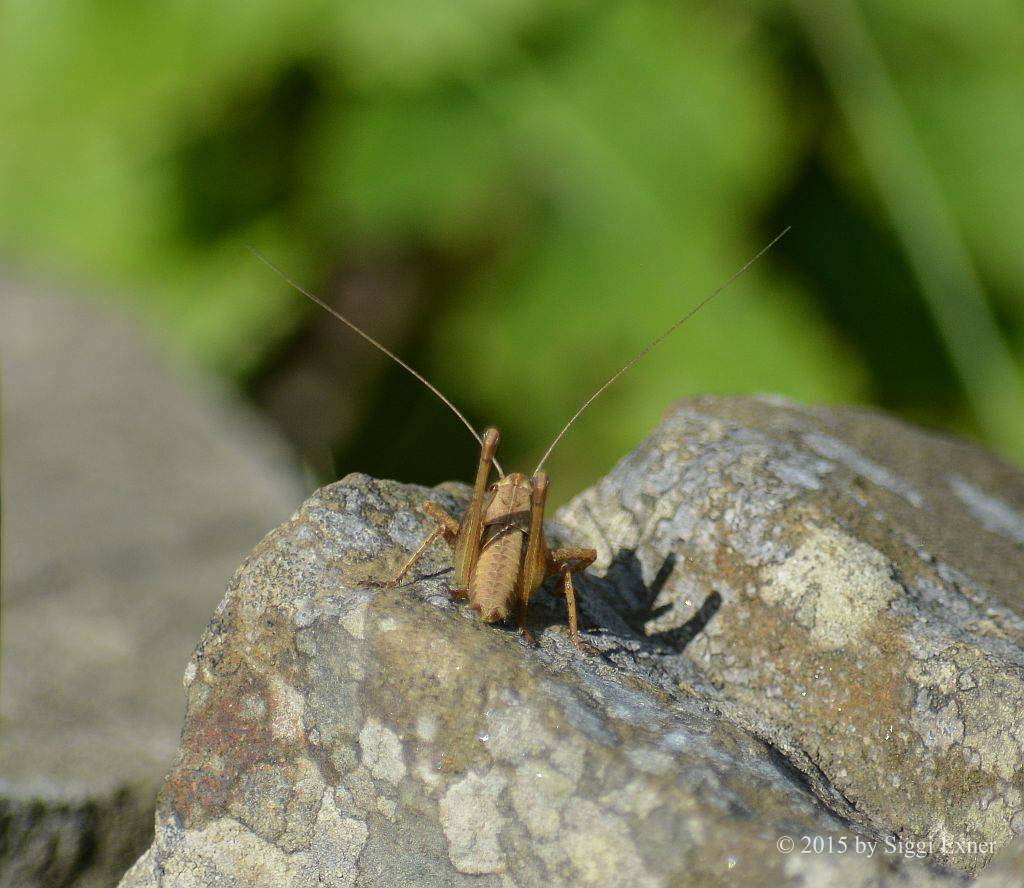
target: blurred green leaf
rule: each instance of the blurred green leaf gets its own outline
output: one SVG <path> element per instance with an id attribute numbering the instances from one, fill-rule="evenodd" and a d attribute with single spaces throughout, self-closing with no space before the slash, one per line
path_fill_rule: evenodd
<path id="1" fill-rule="evenodd" d="M 881 401 L 910 415 L 976 431 L 957 372 L 942 349 L 865 169 L 786 3 L 770 0 L 724 3 L 501 0 L 201 4 L 197 2 L 56 4 L 7 0 L 1 33 L 0 250 L 7 266 L 66 279 L 87 292 L 122 293 L 178 351 L 240 381 L 248 381 L 302 332 L 309 308 L 253 259 L 244 245 L 254 243 L 306 284 L 327 284 L 373 255 L 413 256 L 424 268 L 423 312 L 404 348 L 473 416 L 502 424 L 509 462 L 528 469 L 563 422 L 604 379 L 734 270 L 792 218 L 805 226 L 607 392 L 555 453 L 556 497 L 569 493 L 631 447 L 675 397 L 695 391 L 774 391 L 813 401 Z M 1024 259 L 1015 239 L 1024 219 L 1024 182 L 1015 165 L 1024 152 L 1024 23 L 1010 0 L 972 6 L 868 0 L 862 6 L 932 167 L 1020 360 L 1024 337 Z M 945 389 L 929 398 L 923 381 L 900 388 L 886 382 L 900 362 L 885 354 L 899 338 Z M 424 421 L 417 406 L 390 431 L 419 445 L 397 455 L 422 475 L 451 438 L 440 428 L 430 446 L 400 425 Z M 393 392 L 386 386 L 363 411 L 370 426 Z M 386 462 L 360 469 L 400 472 Z"/>

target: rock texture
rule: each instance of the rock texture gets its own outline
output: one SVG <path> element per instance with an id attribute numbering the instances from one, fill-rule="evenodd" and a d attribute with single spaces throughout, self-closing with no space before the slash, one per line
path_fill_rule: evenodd
<path id="1" fill-rule="evenodd" d="M 596 545 L 617 592 L 638 605 L 649 597 L 650 585 L 668 560 L 677 566 L 658 590 L 643 628 L 649 640 L 661 638 L 668 649 L 658 655 L 658 665 L 677 683 L 694 687 L 784 753 L 831 809 L 858 824 L 933 845 L 935 859 L 972 873 L 1024 828 L 1024 476 L 974 446 L 918 431 L 867 411 L 809 409 L 771 400 L 702 400 L 676 410 L 653 436 L 595 488 L 574 501 L 561 518 Z"/>
<path id="2" fill-rule="evenodd" d="M 217 590 L 267 528 L 289 516 L 303 495 L 284 446 L 240 407 L 165 366 L 133 323 L 87 304 L 0 282 L 0 355 L 3 389 L 3 655 L 0 703 L 0 886 L 110 886 L 151 841 L 155 793 L 174 756 L 182 718 L 180 670 L 217 601 Z"/>
<path id="3" fill-rule="evenodd" d="M 244 561 L 184 673 L 189 706 L 176 762 L 160 794 L 155 843 L 122 880 L 123 888 L 217 885 L 883 885 L 962 885 L 996 855 L 978 885 L 1019 885 L 1023 843 L 1021 728 L 1024 478 L 983 451 L 864 412 L 811 409 L 767 398 L 686 401 L 602 482 L 564 508 L 548 530 L 555 538 L 597 547 L 601 558 L 581 591 L 585 636 L 595 652 L 582 658 L 567 639 L 563 602 L 542 592 L 530 614 L 537 646 L 502 628 L 484 625 L 447 597 L 448 555 L 439 545 L 404 588 L 379 587 L 429 530 L 417 507 L 428 495 L 458 512 L 466 494 L 459 484 L 430 490 L 353 475 L 320 491 Z"/>

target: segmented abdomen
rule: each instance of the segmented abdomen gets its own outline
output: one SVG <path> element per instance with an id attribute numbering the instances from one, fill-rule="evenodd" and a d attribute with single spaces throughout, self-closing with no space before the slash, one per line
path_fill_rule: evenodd
<path id="1" fill-rule="evenodd" d="M 469 594 L 470 605 L 478 609 L 484 622 L 494 622 L 507 618 L 512 610 L 520 572 L 525 532 L 517 528 L 507 529 L 488 528 L 470 583 Z"/>

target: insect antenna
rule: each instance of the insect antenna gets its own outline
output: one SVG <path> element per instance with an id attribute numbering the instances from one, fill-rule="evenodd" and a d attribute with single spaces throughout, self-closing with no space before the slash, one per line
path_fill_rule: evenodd
<path id="1" fill-rule="evenodd" d="M 592 394 L 581 406 L 556 436 L 537 465 L 534 474 L 540 471 L 556 446 L 591 403 L 654 348 L 733 283 L 767 252 L 784 236 L 789 232 L 791 226 L 787 226 L 756 254 L 745 263 L 728 279 L 661 334 L 642 349 Z"/>
<path id="2" fill-rule="evenodd" d="M 481 446 L 484 446 L 482 437 L 454 403 L 420 373 L 324 300 L 303 287 L 254 247 L 248 244 L 250 252 L 289 285 L 328 312 L 416 378 L 444 403 L 466 427 Z M 501 477 L 505 474 L 495 458 L 493 464 Z"/>

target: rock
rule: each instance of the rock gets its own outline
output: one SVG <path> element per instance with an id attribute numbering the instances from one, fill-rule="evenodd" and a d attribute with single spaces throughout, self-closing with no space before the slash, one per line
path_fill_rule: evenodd
<path id="1" fill-rule="evenodd" d="M 781 752 L 833 812 L 865 829 L 928 845 L 935 860 L 974 873 L 1024 826 L 1024 476 L 976 446 L 916 430 L 868 411 L 806 408 L 777 399 L 700 399 L 680 406 L 641 447 L 595 487 L 578 498 L 559 516 L 576 537 L 585 537 L 600 550 L 599 564 L 620 598 L 590 598 L 615 614 L 592 613 L 599 626 L 619 616 L 662 647 L 655 660 L 670 684 L 692 689 Z M 602 645 L 617 664 L 633 656 Z"/>
<path id="2" fill-rule="evenodd" d="M 239 405 L 166 366 L 134 325 L 106 310 L 0 282 L 0 357 L 2 361 L 4 538 L 3 651 L 0 725 L 0 886 L 112 885 L 152 839 L 153 807 L 157 788 L 172 761 L 182 722 L 181 667 L 216 603 L 215 592 L 268 527 L 288 516 L 303 496 L 286 447 Z"/>
<path id="3" fill-rule="evenodd" d="M 530 612 L 536 648 L 510 630 L 484 625 L 446 594 L 450 559 L 440 544 L 417 569 L 417 580 L 395 590 L 379 587 L 429 531 L 418 505 L 429 496 L 458 513 L 467 493 L 461 484 L 427 489 L 353 475 L 318 492 L 243 562 L 185 671 L 188 711 L 175 764 L 160 793 L 155 843 L 125 876 L 122 886 L 288 885 L 961 885 L 999 851 L 985 884 L 1014 884 L 1021 828 L 1022 530 L 1024 478 L 980 449 L 913 429 L 865 411 L 810 409 L 773 399 L 702 399 L 684 403 L 603 481 L 564 508 L 548 529 L 557 540 L 598 547 L 600 561 L 580 589 L 585 636 L 595 653 L 580 657 L 564 629 L 564 602 L 542 591 Z"/>
<path id="4" fill-rule="evenodd" d="M 1007 888 L 1020 885 L 1021 881 L 1021 875 L 1024 871 L 1024 838 L 1018 837 L 1009 845 L 999 850 L 977 879 L 971 883 L 972 888 Z"/>

